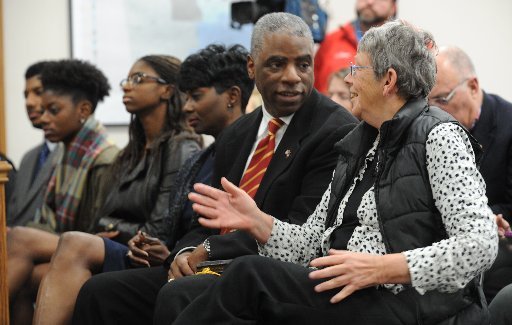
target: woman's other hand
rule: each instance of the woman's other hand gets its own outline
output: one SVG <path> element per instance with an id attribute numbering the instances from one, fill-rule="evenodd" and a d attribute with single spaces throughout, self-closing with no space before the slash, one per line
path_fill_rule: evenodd
<path id="1" fill-rule="evenodd" d="M 495 219 L 498 229 L 498 234 L 500 238 L 508 237 L 512 237 L 512 232 L 509 224 L 503 216 L 502 214 L 497 214 L 496 216 L 495 214 Z"/>
<path id="2" fill-rule="evenodd" d="M 315 287 L 315 291 L 321 292 L 337 288 L 342 288 L 335 296 L 331 298 L 331 303 L 336 303 L 344 299 L 357 290 L 381 284 L 392 283 L 410 283 L 410 276 L 406 260 L 403 254 L 374 255 L 366 253 L 362 253 L 330 249 L 328 256 L 317 258 L 311 261 L 310 265 L 320 269 L 310 273 L 310 279 L 328 279 L 324 282 L 319 284 Z"/>
<path id="3" fill-rule="evenodd" d="M 161 242 L 158 238 L 152 237 L 141 231 L 138 231 L 137 234 L 128 241 L 129 252 L 128 256 L 134 265 L 153 266 L 162 265 L 163 263 L 170 253 L 165 244 Z"/>

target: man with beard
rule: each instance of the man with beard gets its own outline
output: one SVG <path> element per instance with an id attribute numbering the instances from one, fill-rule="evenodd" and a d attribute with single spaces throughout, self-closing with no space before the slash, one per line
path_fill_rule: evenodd
<path id="1" fill-rule="evenodd" d="M 28 221 L 32 221 L 35 217 L 42 205 L 44 193 L 46 189 L 53 164 L 51 163 L 56 152 L 55 148 L 57 145 L 45 140 L 43 143 L 31 149 L 23 156 L 14 186 L 14 191 L 10 198 L 7 208 L 7 225 L 12 226 L 25 225 Z M 40 119 L 44 110 L 41 105 L 41 97 L 43 89 L 40 77 L 41 71 L 48 62 L 42 61 L 34 64 L 28 67 L 25 73 L 25 88 L 24 92 L 25 102 L 28 117 L 34 128 L 40 129 L 42 128 Z"/>
<path id="2" fill-rule="evenodd" d="M 396 0 L 356 0 L 356 10 L 357 16 L 356 20 L 349 22 L 327 35 L 315 55 L 315 65 L 314 69 L 315 79 L 315 88 L 323 94 L 327 94 L 328 88 L 328 81 L 331 74 L 343 68 L 349 67 L 354 60 L 359 40 L 368 29 L 374 26 L 379 26 L 386 22 L 388 19 L 396 16 L 397 9 Z"/>

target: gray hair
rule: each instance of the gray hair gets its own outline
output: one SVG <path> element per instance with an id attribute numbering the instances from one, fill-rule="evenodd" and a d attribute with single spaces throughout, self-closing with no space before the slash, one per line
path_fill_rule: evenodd
<path id="1" fill-rule="evenodd" d="M 256 57 L 262 49 L 264 36 L 270 33 L 285 33 L 293 36 L 304 37 L 310 40 L 312 47 L 313 45 L 313 39 L 311 31 L 307 24 L 299 17 L 289 13 L 279 12 L 267 14 L 261 17 L 256 23 L 253 30 L 251 40 L 251 56 Z"/>
<path id="2" fill-rule="evenodd" d="M 449 63 L 451 67 L 455 69 L 460 79 L 468 78 L 476 76 L 475 68 L 469 56 L 461 49 L 457 47 L 453 46 L 449 46 L 445 47 L 441 47 L 438 54 L 445 57 Z"/>
<path id="3" fill-rule="evenodd" d="M 365 33 L 358 46 L 358 52 L 363 52 L 369 55 L 376 79 L 381 79 L 387 72 L 389 68 L 393 68 L 397 74 L 397 81 L 398 95 L 406 100 L 413 98 L 426 98 L 435 84 L 436 74 L 436 64 L 435 57 L 437 48 L 432 35 L 428 32 L 422 30 L 402 20 L 397 20 L 388 22 L 381 26 L 372 28 Z"/>

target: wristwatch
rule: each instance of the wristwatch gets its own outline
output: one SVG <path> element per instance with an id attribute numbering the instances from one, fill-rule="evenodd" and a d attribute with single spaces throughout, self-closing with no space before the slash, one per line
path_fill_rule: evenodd
<path id="1" fill-rule="evenodd" d="M 203 245 L 207 253 L 208 258 L 210 259 L 211 257 L 211 248 L 210 243 L 208 237 L 203 243 Z"/>

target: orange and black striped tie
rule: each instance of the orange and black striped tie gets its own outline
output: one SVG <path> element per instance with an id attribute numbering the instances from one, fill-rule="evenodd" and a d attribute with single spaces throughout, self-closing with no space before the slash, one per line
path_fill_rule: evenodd
<path id="1" fill-rule="evenodd" d="M 254 197 L 258 189 L 262 179 L 273 156 L 275 147 L 275 136 L 280 127 L 285 123 L 278 118 L 274 118 L 268 122 L 268 135 L 259 142 L 247 169 L 244 174 L 239 184 L 239 187 L 246 192 L 249 196 Z M 230 229 L 221 229 L 221 234 L 224 234 L 230 231 Z"/>

